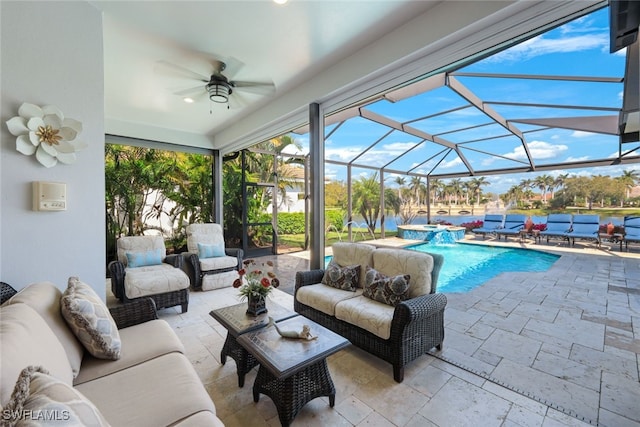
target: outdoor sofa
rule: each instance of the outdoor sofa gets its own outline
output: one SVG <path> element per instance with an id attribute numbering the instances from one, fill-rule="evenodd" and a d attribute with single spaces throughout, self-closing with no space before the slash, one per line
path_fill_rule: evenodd
<path id="1" fill-rule="evenodd" d="M 223 426 L 214 405 L 191 363 L 184 354 L 184 347 L 177 336 L 165 321 L 157 319 L 155 304 L 151 298 L 141 298 L 108 310 L 94 292 L 76 278 L 71 278 L 64 294 L 51 282 L 35 283 L 23 289 L 0 306 L 0 403 L 3 409 L 0 425 L 12 425 L 18 418 L 29 423 L 36 417 L 56 417 L 60 425 L 165 426 Z M 100 325 L 97 330 L 88 325 Z"/>
<path id="2" fill-rule="evenodd" d="M 444 311 L 447 301 L 444 294 L 436 293 L 437 279 L 444 260 L 442 255 L 395 248 L 377 248 L 368 244 L 339 242 L 332 245 L 333 255 L 332 263 L 327 268 L 296 273 L 294 304 L 295 311 L 345 337 L 353 344 L 392 364 L 395 382 L 403 382 L 405 365 L 433 348 L 441 349 L 444 338 Z M 404 300 L 397 301 L 395 306 L 379 300 L 380 294 L 374 293 L 376 299 L 372 299 L 365 288 L 370 285 L 370 289 L 384 282 L 395 287 L 407 274 L 409 287 Z M 375 272 L 367 271 L 367 267 L 373 268 Z M 393 281 L 385 280 L 380 273 Z M 377 289 L 389 290 L 386 286 Z M 335 286 L 342 282 L 340 288 Z"/>

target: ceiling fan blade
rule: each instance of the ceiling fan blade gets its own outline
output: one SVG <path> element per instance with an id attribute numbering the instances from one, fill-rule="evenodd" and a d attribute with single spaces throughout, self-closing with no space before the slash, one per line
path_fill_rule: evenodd
<path id="1" fill-rule="evenodd" d="M 245 107 L 249 105 L 249 101 L 240 93 L 235 91 L 230 95 L 229 100 L 229 107 L 232 109 L 237 109 Z"/>
<path id="2" fill-rule="evenodd" d="M 258 82 L 236 81 L 232 81 L 231 83 L 235 89 L 243 92 L 252 93 L 260 95 L 267 95 L 273 93 L 275 90 L 275 85 L 271 82 Z"/>
<path id="3" fill-rule="evenodd" d="M 174 76 L 193 79 L 199 80 L 205 82 L 209 82 L 209 77 L 203 75 L 176 64 L 163 60 L 159 60 L 156 63 L 155 71 L 163 73 L 170 74 Z"/>
<path id="4" fill-rule="evenodd" d="M 203 94 L 206 93 L 206 89 L 204 85 L 200 85 L 198 86 L 189 88 L 173 92 L 175 95 L 182 96 L 190 95 L 191 94 L 196 94 L 200 90 Z"/>

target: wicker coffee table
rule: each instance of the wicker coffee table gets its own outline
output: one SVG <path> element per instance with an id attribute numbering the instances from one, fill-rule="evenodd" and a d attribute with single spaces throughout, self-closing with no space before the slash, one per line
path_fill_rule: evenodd
<path id="1" fill-rule="evenodd" d="M 221 363 L 224 365 L 228 356 L 235 360 L 237 367 L 238 383 L 239 387 L 243 387 L 245 375 L 258 363 L 255 358 L 236 342 L 236 338 L 242 334 L 262 328 L 267 325 L 269 317 L 272 317 L 276 322 L 296 316 L 296 313 L 281 306 L 273 302 L 267 301 L 267 306 L 268 312 L 255 317 L 246 314 L 247 306 L 246 302 L 210 311 L 211 316 L 227 329 L 228 333 L 220 355 Z"/>
<path id="2" fill-rule="evenodd" d="M 327 366 L 326 357 L 350 345 L 348 340 L 302 316 L 298 316 L 277 323 L 281 330 L 300 331 L 305 324 L 310 326 L 312 334 L 319 338 L 308 340 L 282 338 L 273 326 L 240 335 L 236 340 L 261 364 L 253 388 L 254 401 L 258 403 L 260 393 L 269 396 L 275 404 L 282 426 L 288 426 L 306 403 L 320 396 L 328 396 L 332 408 L 335 403 L 335 388 Z"/>

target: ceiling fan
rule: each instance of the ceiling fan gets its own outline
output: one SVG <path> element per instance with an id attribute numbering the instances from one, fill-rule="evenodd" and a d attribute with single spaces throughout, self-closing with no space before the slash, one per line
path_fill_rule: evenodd
<path id="1" fill-rule="evenodd" d="M 227 108 L 236 108 L 247 104 L 248 102 L 241 92 L 251 93 L 261 95 L 267 95 L 275 91 L 275 86 L 273 82 L 269 81 L 258 82 L 234 80 L 232 78 L 244 64 L 232 58 L 225 62 L 218 60 L 212 60 L 206 61 L 211 67 L 211 73 L 209 77 L 184 67 L 165 60 L 157 61 L 156 70 L 162 73 L 185 78 L 201 82 L 198 86 L 180 90 L 172 93 L 182 97 L 187 102 L 193 102 L 207 95 L 212 102 L 220 104 L 227 104 Z"/>

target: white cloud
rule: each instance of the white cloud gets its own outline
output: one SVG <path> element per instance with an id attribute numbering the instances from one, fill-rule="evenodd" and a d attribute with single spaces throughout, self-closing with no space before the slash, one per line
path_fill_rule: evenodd
<path id="1" fill-rule="evenodd" d="M 588 160 L 590 158 L 589 156 L 585 156 L 575 157 L 570 156 L 565 159 L 565 162 L 575 162 Z"/>
<path id="2" fill-rule="evenodd" d="M 384 144 L 382 148 L 387 152 L 397 153 L 399 155 L 414 147 L 418 142 L 393 142 L 395 143 Z"/>
<path id="3" fill-rule="evenodd" d="M 576 138 L 581 138 L 588 137 L 596 135 L 595 133 L 585 131 L 581 131 L 575 130 L 577 131 L 572 132 L 570 136 Z"/>
<path id="4" fill-rule="evenodd" d="M 455 159 L 441 163 L 439 166 L 439 168 L 447 169 L 452 168 L 459 165 L 463 164 L 462 160 L 458 157 L 455 158 Z"/>
<path id="5" fill-rule="evenodd" d="M 542 35 L 535 37 L 497 54 L 487 59 L 488 62 L 514 62 L 521 61 L 538 56 L 556 53 L 563 53 L 606 48 L 609 42 L 607 33 L 598 33 L 596 34 L 589 34 L 570 36 L 558 39 L 549 39 Z"/>
<path id="6" fill-rule="evenodd" d="M 559 144 L 555 145 L 542 141 L 532 141 L 528 143 L 529 151 L 534 159 L 544 159 L 553 158 L 557 156 L 568 149 L 567 145 Z M 518 145 L 512 152 L 504 154 L 505 157 L 523 160 L 527 158 L 525 151 L 522 145 Z"/>
<path id="7" fill-rule="evenodd" d="M 362 147 L 353 146 L 351 147 L 333 148 L 329 148 L 325 147 L 325 156 L 327 159 L 344 161 L 348 161 L 352 159 L 364 150 Z"/>

